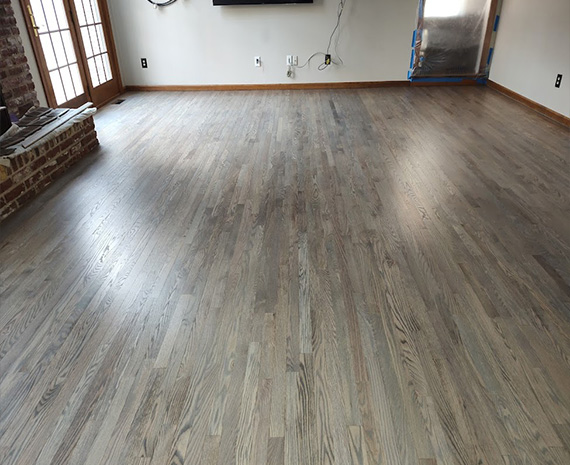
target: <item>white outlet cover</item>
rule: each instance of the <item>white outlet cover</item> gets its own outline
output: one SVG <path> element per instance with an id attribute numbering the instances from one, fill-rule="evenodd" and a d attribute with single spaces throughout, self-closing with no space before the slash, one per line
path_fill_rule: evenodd
<path id="1" fill-rule="evenodd" d="M 261 57 L 257 56 L 255 57 L 254 58 L 254 64 L 256 67 L 260 67 L 261 65 Z"/>

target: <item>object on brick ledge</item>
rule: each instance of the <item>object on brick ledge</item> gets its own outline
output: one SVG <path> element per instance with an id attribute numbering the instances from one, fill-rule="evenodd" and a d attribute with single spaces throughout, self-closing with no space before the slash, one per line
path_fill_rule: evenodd
<path id="1" fill-rule="evenodd" d="M 10 116 L 3 95 L 1 87 L 0 88 L 0 136 L 6 132 L 10 128 L 11 124 Z"/>
<path id="2" fill-rule="evenodd" d="M 9 140 L 10 146 L 4 146 L 0 138 L 0 149 L 8 150 L 5 155 L 0 155 L 0 222 L 25 204 L 82 157 L 93 150 L 98 144 L 93 118 L 96 109 L 89 103 L 77 109 L 69 110 L 56 109 L 52 114 L 50 109 L 34 109 L 26 114 L 19 123 L 22 127 L 17 130 L 28 133 L 25 139 L 18 138 Z M 47 115 L 50 115 L 45 126 L 36 126 L 38 120 Z M 49 119 L 54 115 L 57 119 Z"/>

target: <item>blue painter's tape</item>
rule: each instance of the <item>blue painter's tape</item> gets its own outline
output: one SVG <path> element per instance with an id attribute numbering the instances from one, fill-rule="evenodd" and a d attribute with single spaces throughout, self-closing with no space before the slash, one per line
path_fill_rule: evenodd
<path id="1" fill-rule="evenodd" d="M 411 78 L 411 81 L 416 82 L 461 82 L 466 78 L 458 77 L 446 77 L 448 78 L 442 77 L 420 77 L 416 78 Z"/>
<path id="2" fill-rule="evenodd" d="M 498 28 L 500 17 L 500 15 L 496 15 L 495 21 L 494 24 L 493 31 L 496 32 Z"/>
<path id="3" fill-rule="evenodd" d="M 413 69 L 414 60 L 415 56 L 415 49 L 412 49 L 410 64 L 410 69 Z"/>
<path id="4" fill-rule="evenodd" d="M 491 61 L 494 50 L 495 49 L 491 47 L 489 50 L 489 53 L 487 61 L 487 65 L 489 65 Z"/>
<path id="5" fill-rule="evenodd" d="M 487 81 L 487 78 L 475 78 L 453 77 L 412 77 L 412 70 L 408 70 L 408 79 L 412 82 L 423 82 L 446 83 L 457 83 L 465 81 L 474 81 L 478 84 L 486 85 Z"/>
<path id="6" fill-rule="evenodd" d="M 412 43 L 411 47 L 414 48 L 416 43 L 417 30 L 414 30 L 413 33 Z"/>

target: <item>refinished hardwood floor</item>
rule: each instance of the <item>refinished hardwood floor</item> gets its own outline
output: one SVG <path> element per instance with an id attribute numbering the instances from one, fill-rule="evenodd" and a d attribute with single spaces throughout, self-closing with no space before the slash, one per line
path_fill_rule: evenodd
<path id="1" fill-rule="evenodd" d="M 370 90 L 162 93 L 130 93 L 122 105 L 108 105 L 95 119 L 102 146 L 24 210 L 0 225 L 0 464 L 165 465 L 568 465 L 570 460 L 570 131 L 486 88 L 399 88 Z"/>

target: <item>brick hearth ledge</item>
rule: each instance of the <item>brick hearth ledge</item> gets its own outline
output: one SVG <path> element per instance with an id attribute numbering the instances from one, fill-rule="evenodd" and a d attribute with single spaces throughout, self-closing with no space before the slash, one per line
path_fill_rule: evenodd
<path id="1" fill-rule="evenodd" d="M 78 111 L 71 110 L 75 113 L 72 118 L 56 127 L 43 137 L 27 147 L 26 141 L 38 136 L 33 135 L 21 144 L 14 153 L 0 158 L 0 222 L 17 210 L 34 197 L 71 166 L 81 158 L 93 150 L 99 144 L 93 118 L 96 109 L 86 105 Z"/>

